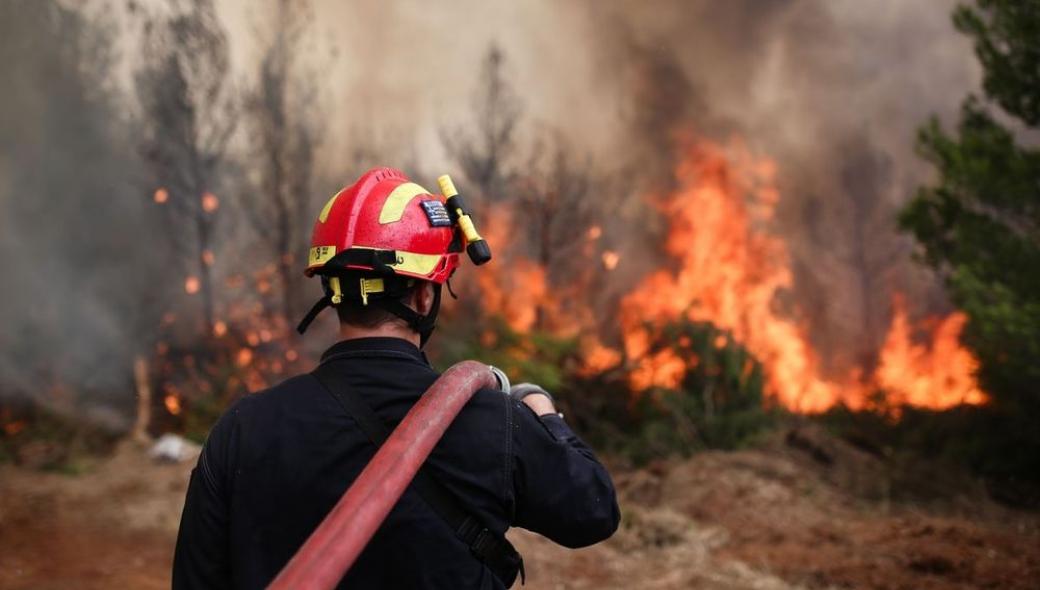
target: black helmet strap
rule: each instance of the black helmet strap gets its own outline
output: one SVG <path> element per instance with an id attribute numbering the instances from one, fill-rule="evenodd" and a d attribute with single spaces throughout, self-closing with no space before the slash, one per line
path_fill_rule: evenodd
<path id="1" fill-rule="evenodd" d="M 414 285 L 414 279 L 406 279 L 402 277 L 384 277 L 385 290 L 377 294 L 364 294 L 365 300 L 371 299 L 371 304 L 379 307 L 403 320 L 414 330 L 420 334 L 420 348 L 424 347 L 433 332 L 441 303 L 441 285 L 434 283 L 434 299 L 429 313 L 423 316 L 400 301 L 401 296 Z M 325 293 L 312 307 L 297 326 L 297 331 L 302 335 L 319 313 L 327 307 L 335 307 L 333 290 L 329 287 L 329 276 L 322 276 L 322 282 Z M 355 275 L 351 277 L 341 276 L 339 280 L 341 284 L 352 285 L 361 276 Z M 361 294 L 354 298 L 352 291 L 343 294 L 352 299 L 362 299 Z"/>
<path id="2" fill-rule="evenodd" d="M 441 285 L 434 283 L 434 296 L 430 311 L 426 315 L 422 315 L 406 305 L 396 298 L 381 298 L 373 301 L 372 304 L 378 306 L 408 323 L 409 327 L 420 334 L 420 350 L 424 347 L 434 331 L 441 300 Z"/>

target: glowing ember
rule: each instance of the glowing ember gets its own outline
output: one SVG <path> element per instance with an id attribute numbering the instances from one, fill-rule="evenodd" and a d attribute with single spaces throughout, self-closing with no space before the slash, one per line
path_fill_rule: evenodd
<path id="1" fill-rule="evenodd" d="M 605 269 L 609 271 L 614 270 L 617 266 L 620 260 L 620 256 L 615 252 L 609 250 L 604 252 L 603 252 L 601 257 Z"/>
<path id="2" fill-rule="evenodd" d="M 168 412 L 173 415 L 179 415 L 182 410 L 179 397 L 171 393 L 164 396 L 164 404 Z"/>
<path id="3" fill-rule="evenodd" d="M 8 436 L 13 436 L 17 434 L 23 430 L 26 425 L 25 421 L 20 420 L 18 421 L 11 422 L 4 424 L 3 429 L 4 433 Z"/>
<path id="4" fill-rule="evenodd" d="M 589 228 L 586 234 L 589 241 L 594 241 L 600 238 L 602 234 L 602 230 L 600 226 L 596 225 Z"/>
<path id="5" fill-rule="evenodd" d="M 214 253 L 210 250 L 204 250 L 201 255 L 201 259 L 204 264 L 208 266 L 212 266 L 215 260 Z"/>
<path id="6" fill-rule="evenodd" d="M 228 330 L 226 322 L 219 320 L 214 323 L 213 328 L 213 333 L 217 338 L 224 336 Z"/>
<path id="7" fill-rule="evenodd" d="M 159 187 L 154 193 L 153 198 L 155 203 L 159 204 L 163 204 L 167 202 L 169 198 L 169 193 L 165 188 Z"/>
<path id="8" fill-rule="evenodd" d="M 289 349 L 285 351 L 285 357 L 288 362 L 295 362 L 299 357 L 298 353 L 294 349 Z"/>
<path id="9" fill-rule="evenodd" d="M 241 348 L 238 352 L 236 356 L 236 363 L 238 366 L 243 368 L 247 366 L 252 362 L 253 358 L 253 351 L 248 348 Z"/>
<path id="10" fill-rule="evenodd" d="M 219 200 L 212 192 L 205 192 L 201 198 L 201 205 L 203 210 L 208 213 L 214 213 L 219 207 Z"/>
<path id="11" fill-rule="evenodd" d="M 192 295 L 198 293 L 200 286 L 200 282 L 198 278 L 194 276 L 190 276 L 185 279 L 184 289 L 187 294 Z"/>

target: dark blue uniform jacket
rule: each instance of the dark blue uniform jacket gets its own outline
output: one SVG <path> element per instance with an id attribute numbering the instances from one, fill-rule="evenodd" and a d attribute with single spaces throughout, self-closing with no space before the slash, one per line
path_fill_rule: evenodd
<path id="1" fill-rule="evenodd" d="M 216 423 L 192 473 L 176 547 L 173 574 L 173 588 L 262 588 L 268 584 L 333 506 L 375 453 L 375 448 L 335 399 L 308 373 L 238 401 Z M 513 525 L 537 532 L 566 547 L 577 548 L 604 540 L 616 530 L 620 515 L 611 478 L 589 449 L 557 415 L 538 417 L 526 406 L 495 390 L 480 390 L 462 410 L 426 462 L 427 469 L 492 530 L 502 533 Z M 340 585 L 352 589 L 463 588 L 497 589 L 504 586 L 468 549 L 410 486 Z M 413 344 L 396 338 L 366 338 L 340 342 L 323 354 L 323 362 L 333 362 L 351 385 L 350 395 L 359 395 L 391 429 L 397 425 L 418 398 L 438 376 Z"/>

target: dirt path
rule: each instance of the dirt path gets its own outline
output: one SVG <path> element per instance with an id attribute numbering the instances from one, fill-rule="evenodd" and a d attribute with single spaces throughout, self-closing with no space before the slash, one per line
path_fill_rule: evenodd
<path id="1" fill-rule="evenodd" d="M 526 558 L 529 589 L 642 588 L 652 589 L 917 588 L 1040 588 L 1040 518 L 973 501 L 938 510 L 866 500 L 852 492 L 840 471 L 819 468 L 798 454 L 775 448 L 756 451 L 701 454 L 689 460 L 660 463 L 649 469 L 616 473 L 624 516 L 621 531 L 610 541 L 588 549 L 569 551 L 523 530 L 509 534 Z M 138 448 L 127 446 L 80 477 L 36 472 L 5 466 L 0 469 L 0 588 L 20 589 L 79 588 L 168 588 L 173 541 L 190 464 L 155 465 Z M 854 465 L 855 478 L 871 475 L 870 465 Z"/>

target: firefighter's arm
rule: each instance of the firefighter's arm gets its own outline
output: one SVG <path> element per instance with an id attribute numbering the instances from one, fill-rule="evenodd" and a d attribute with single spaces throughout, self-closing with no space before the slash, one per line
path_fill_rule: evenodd
<path id="1" fill-rule="evenodd" d="M 573 548 L 587 546 L 609 538 L 617 528 L 620 516 L 613 484 L 608 473 L 592 452 L 556 412 L 549 397 L 541 395 L 528 395 L 521 402 L 514 401 L 514 463 L 515 513 L 514 524 L 541 534 L 562 545 Z M 548 410 L 544 415 L 538 416 L 532 406 Z"/>
<path id="2" fill-rule="evenodd" d="M 226 444 L 226 430 L 222 419 L 211 433 L 200 455 L 197 465 L 192 471 L 178 534 L 174 558 L 172 585 L 174 589 L 213 589 L 231 587 L 229 544 L 228 505 L 223 475 Z"/>

